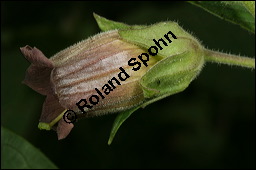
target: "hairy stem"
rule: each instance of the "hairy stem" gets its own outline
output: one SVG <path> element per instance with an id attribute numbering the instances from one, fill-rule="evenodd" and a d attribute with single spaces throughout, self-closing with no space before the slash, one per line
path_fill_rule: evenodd
<path id="1" fill-rule="evenodd" d="M 237 56 L 238 55 L 233 55 L 219 52 L 206 49 L 205 50 L 205 60 L 208 62 L 213 62 L 223 64 L 234 65 L 244 67 L 251 68 L 255 69 L 255 59 L 253 58 Z"/>

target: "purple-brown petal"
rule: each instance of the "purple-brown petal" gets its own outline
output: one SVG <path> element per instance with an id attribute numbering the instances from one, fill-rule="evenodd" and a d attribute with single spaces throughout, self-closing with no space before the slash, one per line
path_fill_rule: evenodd
<path id="1" fill-rule="evenodd" d="M 49 123 L 53 120 L 65 110 L 59 103 L 58 98 L 54 95 L 47 95 L 47 96 L 44 102 L 41 116 L 39 122 L 42 122 Z"/>
<path id="2" fill-rule="evenodd" d="M 24 46 L 26 47 L 21 47 L 20 49 L 22 53 L 25 57 L 30 63 L 35 65 L 39 67 L 46 67 L 53 68 L 53 64 L 51 60 L 50 60 L 46 57 L 45 56 L 40 50 L 35 47 L 33 48 L 28 45 Z"/>
<path id="3" fill-rule="evenodd" d="M 27 46 L 20 48 L 20 49 L 22 53 L 25 57 L 31 64 L 27 70 L 26 73 L 25 78 L 22 82 L 27 85 L 34 90 L 43 95 L 46 95 L 52 93 L 50 78 L 50 75 L 53 68 L 53 62 L 46 57 L 45 56 L 40 50 L 34 47 L 34 48 L 31 47 L 27 45 Z"/>
<path id="4" fill-rule="evenodd" d="M 74 126 L 73 123 L 69 123 L 65 122 L 63 118 L 58 122 L 57 130 L 58 140 L 60 140 L 66 138 L 66 137 L 70 132 Z"/>
<path id="5" fill-rule="evenodd" d="M 52 89 L 51 77 L 51 73 L 54 67 L 53 62 L 46 57 L 45 56 L 40 50 L 34 47 L 34 48 L 31 47 L 27 45 L 27 46 L 20 48 L 20 49 L 22 53 L 25 57 L 31 64 L 28 69 L 27 69 L 25 78 L 23 82 L 34 90 L 43 95 L 47 95 L 47 96 L 43 105 L 41 116 L 39 121 L 42 122 L 46 123 L 50 123 L 65 110 L 59 103 L 59 101 L 57 97 Z M 63 134 L 64 125 L 62 125 L 61 130 L 56 129 L 58 130 L 60 134 Z M 67 130 L 65 134 L 69 134 L 67 132 Z M 64 136 L 66 135 L 62 135 L 60 136 Z M 66 127 L 70 127 L 70 124 L 69 126 Z M 72 129 L 71 127 L 70 130 Z"/>

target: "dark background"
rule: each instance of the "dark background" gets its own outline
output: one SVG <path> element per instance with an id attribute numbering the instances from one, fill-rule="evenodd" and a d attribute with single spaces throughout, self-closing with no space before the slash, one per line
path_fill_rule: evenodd
<path id="1" fill-rule="evenodd" d="M 122 125 L 111 146 L 107 146 L 107 140 L 116 115 L 111 115 L 80 120 L 70 134 L 65 140 L 58 141 L 55 131 L 40 131 L 37 127 L 42 105 L 45 97 L 40 95 L 21 83 L 29 64 L 21 54 L 18 48 L 27 45 L 36 46 L 48 57 L 65 48 L 81 40 L 100 32 L 92 14 L 94 12 L 109 19 L 130 24 L 151 24 L 165 20 L 178 21 L 182 27 L 195 35 L 207 48 L 254 57 L 255 55 L 255 35 L 250 33 L 236 25 L 224 21 L 191 4 L 184 2 L 136 2 L 96 2 L 1 2 L 1 9 L 1 124 L 22 136 L 38 148 L 60 168 L 255 168 L 255 71 L 239 67 L 207 63 L 201 73 L 184 92 L 171 96 L 137 111 Z"/>

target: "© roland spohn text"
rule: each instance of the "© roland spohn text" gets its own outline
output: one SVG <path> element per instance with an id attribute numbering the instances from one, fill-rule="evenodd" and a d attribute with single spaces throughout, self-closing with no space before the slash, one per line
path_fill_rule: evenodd
<path id="1" fill-rule="evenodd" d="M 108 83 L 102 86 L 102 90 L 105 92 L 101 92 L 98 88 L 95 88 L 95 94 L 91 96 L 90 97 L 88 101 L 86 99 L 82 99 L 78 102 L 76 104 L 83 114 L 85 114 L 86 113 L 84 109 L 84 108 L 91 109 L 93 108 L 93 106 L 98 104 L 100 100 L 100 98 L 103 99 L 105 98 L 104 94 L 107 95 L 116 88 L 116 87 L 113 82 L 114 80 L 117 85 L 121 85 L 121 82 L 126 80 L 130 77 L 122 67 L 119 68 L 120 72 L 117 76 L 119 80 L 115 77 L 114 77 L 108 81 Z M 164 35 L 164 36 L 167 41 L 167 42 L 162 38 L 158 40 L 153 39 L 154 42 L 156 46 L 152 46 L 148 49 L 148 53 L 143 53 L 138 56 L 138 62 L 136 58 L 132 58 L 128 61 L 128 65 L 133 67 L 132 69 L 133 71 L 137 71 L 141 68 L 142 64 L 147 67 L 148 66 L 147 62 L 149 61 L 149 53 L 152 57 L 153 56 L 157 55 L 159 49 L 161 50 L 163 49 L 163 45 L 166 46 L 172 42 L 169 36 L 171 35 L 174 39 L 178 39 L 177 38 L 170 30 L 168 33 Z M 63 114 L 63 119 L 68 123 L 72 123 L 76 121 L 76 113 L 72 110 L 68 110 Z M 162 42 L 161 44 L 159 43 Z M 65 119 L 67 118 L 68 120 Z"/>

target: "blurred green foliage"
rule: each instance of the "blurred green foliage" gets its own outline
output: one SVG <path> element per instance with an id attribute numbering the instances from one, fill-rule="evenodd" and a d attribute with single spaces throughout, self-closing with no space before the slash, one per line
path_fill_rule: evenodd
<path id="1" fill-rule="evenodd" d="M 124 2 L 1 2 L 1 111 L 2 125 L 20 135 L 42 151 L 51 160 L 60 168 L 255 168 L 255 70 L 212 64 L 206 64 L 200 75 L 184 92 L 174 95 L 138 110 L 122 125 L 111 146 L 106 145 L 111 127 L 116 115 L 111 115 L 80 120 L 66 139 L 58 141 L 55 131 L 40 131 L 37 127 L 42 105 L 45 97 L 40 95 L 21 83 L 29 64 L 20 53 L 19 48 L 26 45 L 36 46 L 48 57 L 65 48 L 100 31 L 93 17 L 93 12 L 112 20 L 126 23 L 131 25 L 150 24 L 166 20 L 177 21 L 182 27 L 195 35 L 207 48 L 253 57 L 255 56 L 255 36 L 238 26 L 224 21 L 191 4 L 184 2 L 166 2 L 162 1 L 138 2 L 133 1 Z"/>
<path id="2" fill-rule="evenodd" d="M 236 24 L 240 25 L 242 28 L 246 29 L 251 32 L 255 33 L 255 1 L 191 1 L 189 2 L 215 15 L 220 18 L 233 23 Z"/>
<path id="3" fill-rule="evenodd" d="M 21 137 L 10 131 L 2 127 L 1 128 L 1 156 L 2 154 L 1 161 L 1 169 L 51 169 L 55 169 L 57 168 L 53 163 L 49 161 L 49 159 L 36 148 L 33 146 L 31 144 Z"/>

